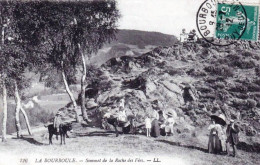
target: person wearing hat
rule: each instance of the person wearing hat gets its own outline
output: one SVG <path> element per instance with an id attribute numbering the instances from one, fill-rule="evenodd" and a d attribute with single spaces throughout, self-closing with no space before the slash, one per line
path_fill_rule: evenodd
<path id="1" fill-rule="evenodd" d="M 157 137 L 160 136 L 160 132 L 159 119 L 159 114 L 158 112 L 154 107 L 153 105 L 153 110 L 151 118 L 152 123 L 151 124 L 151 131 L 150 135 L 153 137 Z"/>
<path id="2" fill-rule="evenodd" d="M 209 142 L 215 138 L 219 139 L 220 143 L 220 150 L 216 144 L 212 144 L 213 146 L 217 146 L 216 149 L 217 149 L 217 153 L 225 152 L 226 150 L 226 135 L 224 129 L 225 124 L 226 126 L 226 118 L 224 114 L 220 113 L 221 114 L 216 113 L 216 114 L 211 115 L 212 123 L 209 127 L 210 133 L 210 137 Z M 216 136 L 218 137 L 213 137 Z"/>
<path id="3" fill-rule="evenodd" d="M 215 119 L 213 119 L 212 118 L 211 123 L 208 128 L 209 131 L 210 129 L 210 132 L 208 144 L 208 152 L 210 153 L 219 154 L 223 151 L 223 147 L 221 146 L 223 146 L 221 142 L 221 141 L 225 140 L 223 138 L 224 132 L 220 124 L 216 123 Z"/>
<path id="4" fill-rule="evenodd" d="M 55 129 L 56 128 L 57 129 L 57 133 L 61 132 L 59 131 L 59 127 L 62 122 L 61 117 L 61 113 L 62 112 L 58 111 L 55 116 L 54 119 L 53 125 Z"/>
<path id="5" fill-rule="evenodd" d="M 174 115 L 170 112 L 168 112 L 167 115 L 166 124 L 165 128 L 166 136 L 171 135 L 169 134 L 173 135 L 174 130 L 173 132 L 173 126 L 175 123 L 173 116 Z"/>
<path id="6" fill-rule="evenodd" d="M 238 136 L 239 132 L 239 128 L 237 124 L 236 126 L 234 119 L 230 119 L 230 123 L 227 127 L 226 133 L 227 137 L 227 153 L 229 157 L 230 153 L 230 145 L 232 146 L 233 150 L 233 155 L 234 157 L 237 156 L 237 147 L 236 145 L 238 144 L 239 140 Z"/>

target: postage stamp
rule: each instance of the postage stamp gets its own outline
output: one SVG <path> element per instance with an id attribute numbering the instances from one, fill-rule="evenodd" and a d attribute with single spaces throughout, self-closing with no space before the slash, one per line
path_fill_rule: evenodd
<path id="1" fill-rule="evenodd" d="M 245 40 L 256 41 L 258 40 L 259 22 L 259 3 L 255 2 L 256 3 L 249 3 L 246 1 L 241 2 L 237 0 L 229 1 L 206 0 L 201 5 L 197 13 L 197 27 L 199 32 L 204 39 L 208 42 L 214 45 L 222 46 L 226 46 L 232 44 L 238 40 Z"/>
<path id="2" fill-rule="evenodd" d="M 218 3 L 217 6 L 216 28 L 216 38 L 226 39 L 226 40 L 230 39 L 234 39 L 249 40 L 257 41 L 258 37 L 258 32 L 259 10 L 259 6 L 244 5 L 234 4 L 222 3 Z"/>

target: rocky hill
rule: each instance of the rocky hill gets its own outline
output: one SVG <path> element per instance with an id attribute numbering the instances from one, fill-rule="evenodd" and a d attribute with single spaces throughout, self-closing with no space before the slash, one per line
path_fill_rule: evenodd
<path id="1" fill-rule="evenodd" d="M 206 44 L 187 43 L 183 45 L 177 44 L 170 47 L 158 47 L 151 51 L 136 57 L 123 56 L 111 59 L 95 71 L 99 73 L 91 85 L 88 86 L 89 90 L 86 91 L 87 105 L 89 110 L 97 108 L 103 115 L 108 112 L 117 110 L 114 107 L 121 98 L 126 98 L 126 103 L 127 113 L 136 115 L 140 123 L 143 121 L 145 115 L 149 114 L 153 108 L 163 111 L 177 111 L 179 122 L 185 123 L 189 128 L 206 125 L 210 119 L 209 115 L 213 113 L 224 113 L 226 117 L 240 120 L 240 123 L 246 134 L 250 136 L 256 135 L 259 131 L 260 107 L 260 76 L 260 51 L 258 46 L 252 44 L 246 49 L 241 45 L 232 45 L 228 47 L 217 47 Z M 93 114 L 89 111 L 95 119 L 96 114 Z"/>
<path id="2" fill-rule="evenodd" d="M 126 111 L 128 115 L 135 115 L 140 125 L 142 125 L 145 116 L 153 111 L 151 109 L 157 109 L 165 112 L 174 111 L 178 114 L 176 129 L 177 132 L 188 132 L 192 133 L 196 128 L 201 128 L 207 126 L 210 120 L 210 114 L 217 113 L 223 113 L 229 119 L 237 119 L 245 136 L 257 136 L 260 129 L 260 110 L 259 112 L 260 104 L 260 51 L 258 45 L 252 43 L 247 46 L 237 44 L 226 47 L 216 47 L 208 44 L 198 43 L 188 43 L 183 45 L 178 44 L 168 47 L 158 47 L 147 53 L 135 57 L 124 56 L 113 58 L 98 68 L 94 69 L 96 75 L 92 82 L 88 87 L 86 94 L 88 113 L 96 124 L 100 124 L 102 116 L 108 113 L 112 113 L 116 111 L 116 106 L 121 98 L 125 98 L 126 102 Z"/>

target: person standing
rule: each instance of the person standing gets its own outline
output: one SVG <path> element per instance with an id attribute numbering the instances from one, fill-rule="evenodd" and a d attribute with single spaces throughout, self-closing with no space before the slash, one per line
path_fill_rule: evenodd
<path id="1" fill-rule="evenodd" d="M 159 114 L 157 110 L 155 109 L 153 109 L 153 111 L 152 118 L 158 120 L 159 120 Z"/>
<path id="2" fill-rule="evenodd" d="M 220 154 L 222 150 L 221 140 L 220 137 L 222 133 L 223 135 L 223 132 L 222 127 L 218 124 L 215 123 L 215 120 L 212 119 L 212 124 L 209 125 L 208 130 L 210 130 L 209 140 L 208 145 L 208 151 L 209 153 Z"/>
<path id="3" fill-rule="evenodd" d="M 180 41 L 181 43 L 186 42 L 187 42 L 188 34 L 186 33 L 186 29 L 182 29 L 182 33 L 180 35 Z"/>
<path id="4" fill-rule="evenodd" d="M 159 120 L 158 122 L 159 118 L 159 114 L 156 109 L 154 109 L 152 114 L 152 118 L 151 131 L 151 135 L 152 137 L 156 137 L 160 136 L 160 131 Z"/>
<path id="5" fill-rule="evenodd" d="M 232 120 L 231 118 L 230 123 L 227 127 L 226 133 L 227 135 L 227 153 L 229 157 L 230 153 L 230 145 L 232 146 L 233 150 L 233 156 L 236 157 L 237 155 L 237 147 L 236 145 L 238 144 L 239 140 L 238 136 L 239 132 L 239 130 L 238 125 L 235 124 L 233 118 Z"/>
<path id="6" fill-rule="evenodd" d="M 145 121 L 146 133 L 147 137 L 150 137 L 151 127 L 151 120 L 148 115 L 145 119 Z"/>
<path id="7" fill-rule="evenodd" d="M 119 121 L 124 122 L 128 121 L 127 120 L 127 117 L 125 109 L 125 100 L 123 99 L 121 99 L 119 103 L 119 108 L 118 117 Z"/>

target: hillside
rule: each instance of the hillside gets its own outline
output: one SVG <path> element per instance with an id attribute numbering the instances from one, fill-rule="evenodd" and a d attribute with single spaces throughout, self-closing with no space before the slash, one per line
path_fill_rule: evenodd
<path id="1" fill-rule="evenodd" d="M 104 89 L 98 87 L 100 94 L 95 96 L 86 96 L 89 97 L 95 97 L 97 102 L 100 106 L 109 104 L 121 98 L 127 98 L 129 104 L 129 114 L 133 111 L 145 114 L 156 102 L 156 106 L 162 110 L 173 109 L 181 116 L 189 119 L 191 124 L 199 126 L 204 125 L 209 118 L 208 115 L 216 112 L 225 114 L 229 118 L 234 118 L 241 119 L 241 123 L 249 132 L 252 131 L 254 135 L 259 128 L 257 123 L 259 119 L 259 112 L 260 104 L 259 99 L 260 95 L 259 72 L 259 61 L 260 59 L 258 47 L 246 50 L 242 46 L 218 47 L 192 43 L 183 46 L 177 44 L 176 47 L 158 47 L 149 52 L 137 57 L 122 56 L 119 58 L 113 58 L 100 67 L 105 76 L 99 80 L 112 84 L 110 88 Z M 194 102 L 189 102 L 188 98 L 185 98 L 183 92 L 187 86 L 191 89 Z"/>
<path id="2" fill-rule="evenodd" d="M 123 30 L 119 30 L 116 36 L 117 40 L 112 43 L 119 43 L 132 45 L 136 45 L 141 49 L 148 45 L 161 46 L 170 46 L 178 41 L 176 37 L 172 35 L 169 35 L 157 32 L 150 32 L 134 30 L 129 30 L 121 29 Z"/>
<path id="3" fill-rule="evenodd" d="M 150 32 L 134 30 L 123 30 L 123 29 L 118 31 L 116 35 L 116 39 L 112 42 L 108 44 L 104 45 L 104 47 L 98 51 L 98 53 L 92 56 L 91 63 L 94 63 L 98 65 L 102 65 L 105 62 L 114 57 L 119 57 L 124 55 L 131 56 L 138 56 L 142 54 L 150 51 L 156 47 L 161 46 L 169 46 L 174 44 L 178 42 L 177 38 L 173 35 L 169 35 L 157 32 Z"/>
<path id="4" fill-rule="evenodd" d="M 114 157 L 120 155 L 134 157 L 138 156 L 145 157 L 155 157 L 160 154 L 164 161 L 174 161 L 175 157 L 181 158 L 181 163 L 186 164 L 255 164 L 259 163 L 260 141 L 260 78 L 260 47 L 253 43 L 248 44 L 248 48 L 238 44 L 227 47 L 218 47 L 203 43 L 188 43 L 183 45 L 178 44 L 168 47 L 159 46 L 146 53 L 134 56 L 123 53 L 130 50 L 123 46 L 117 49 L 123 50 L 119 57 L 112 58 L 100 66 L 91 68 L 93 72 L 98 73 L 86 90 L 86 105 L 88 113 L 92 121 L 87 127 L 77 124 L 73 125 L 75 138 L 68 139 L 68 146 L 62 148 L 65 155 L 72 152 L 77 156 L 81 156 L 86 153 L 94 157 L 101 155 Z M 208 129 L 210 118 L 212 113 L 223 113 L 229 119 L 236 119 L 241 128 L 240 139 L 238 146 L 239 157 L 235 158 L 209 154 L 207 153 Z M 101 118 L 108 113 L 113 113 L 118 109 L 114 108 L 122 97 L 126 99 L 126 114 L 136 116 L 139 128 L 139 135 L 122 135 L 116 139 L 113 128 L 101 129 Z M 165 112 L 177 112 L 176 123 L 174 127 L 174 133 L 173 137 L 146 138 L 143 133 L 143 127 L 144 117 L 151 113 L 154 108 Z M 43 138 L 47 131 L 38 133 L 34 136 L 18 140 L 12 139 L 2 147 L 0 151 L 5 152 L 8 147 L 13 147 L 17 152 L 21 151 L 15 145 L 24 144 L 23 150 L 36 150 L 40 154 L 55 155 L 58 149 L 57 144 L 47 148 L 48 140 Z M 50 106 L 57 96 L 49 95 L 45 97 L 39 97 L 39 103 L 46 102 L 42 106 Z M 74 114 L 70 106 L 59 109 L 65 117 L 74 118 Z M 66 100 L 62 96 L 60 100 Z M 45 101 L 50 97 L 51 101 Z M 97 144 L 94 148 L 93 143 Z"/>

